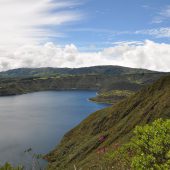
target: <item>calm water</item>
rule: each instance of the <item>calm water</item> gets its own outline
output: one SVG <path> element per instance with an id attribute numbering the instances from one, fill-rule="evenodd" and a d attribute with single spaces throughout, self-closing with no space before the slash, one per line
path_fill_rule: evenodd
<path id="1" fill-rule="evenodd" d="M 32 153 L 43 154 L 47 153 L 55 147 L 65 133 L 76 125 L 89 115 L 89 114 L 106 106 L 107 105 L 93 103 L 88 101 L 88 98 L 95 96 L 96 92 L 90 91 L 52 91 L 48 92 L 40 92 L 17 96 L 7 97 L 0 97 L 0 158 L 1 164 L 7 161 L 15 165 L 18 164 L 23 164 L 28 167 L 29 164 L 33 162 L 30 158 L 30 153 L 24 153 L 25 149 L 31 148 L 33 149 Z"/>

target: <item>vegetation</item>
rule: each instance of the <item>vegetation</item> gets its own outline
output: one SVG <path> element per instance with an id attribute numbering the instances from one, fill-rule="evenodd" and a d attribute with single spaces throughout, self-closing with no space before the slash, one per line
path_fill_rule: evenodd
<path id="1" fill-rule="evenodd" d="M 150 124 L 148 124 L 144 126 L 137 126 L 134 131 L 133 133 L 133 137 L 131 138 L 130 142 L 121 146 L 117 144 L 112 148 L 108 148 L 106 153 L 106 148 L 102 151 L 103 155 L 100 159 L 100 167 L 105 170 L 107 169 L 124 170 L 134 169 L 135 170 L 169 170 L 170 168 L 170 119 L 165 121 L 161 119 L 159 119 Z M 24 168 L 20 166 L 18 167 L 13 167 L 8 163 L 6 163 L 6 164 L 0 167 L 0 170 L 23 170 Z M 27 152 L 30 152 L 30 148 L 29 151 Z M 76 165 L 73 166 L 76 167 Z"/>
<path id="2" fill-rule="evenodd" d="M 28 162 L 28 167 L 22 166 L 24 165 L 15 167 L 13 166 L 9 163 L 8 162 L 1 166 L 0 164 L 0 170 L 27 170 L 25 169 L 34 170 L 45 170 L 45 168 L 42 168 L 41 163 L 40 165 L 40 160 L 43 159 L 43 155 L 42 154 L 38 154 L 34 153 L 32 148 L 29 148 L 27 149 L 23 152 L 32 158 L 32 161 Z"/>
<path id="3" fill-rule="evenodd" d="M 87 90 L 97 90 L 99 95 L 96 101 L 102 101 L 104 98 L 104 102 L 117 103 L 112 106 L 96 112 L 91 115 L 80 124 L 65 135 L 60 144 L 51 152 L 44 157 L 49 163 L 48 170 L 60 169 L 64 170 L 81 169 L 83 170 L 94 169 L 98 170 L 105 160 L 101 159 L 107 151 L 107 149 L 113 146 L 118 147 L 116 144 L 123 145 L 129 141 L 133 135 L 133 131 L 136 126 L 150 123 L 159 118 L 170 118 L 170 76 L 163 77 L 155 83 L 144 88 L 144 86 L 152 83 L 163 75 L 167 75 L 164 73 L 159 73 L 146 70 L 125 68 L 124 67 L 110 66 L 103 66 L 99 67 L 95 67 L 75 69 L 44 68 L 36 69 L 18 69 L 0 73 L 0 96 L 21 94 L 38 91 L 51 90 L 68 90 L 72 89 Z M 141 158 L 136 157 L 132 162 L 133 168 L 137 167 Z M 118 161 L 119 167 L 123 166 L 128 169 L 131 165 L 126 164 L 126 158 L 124 163 Z M 132 152 L 132 156 L 138 153 L 136 152 Z M 151 160 L 149 156 L 146 162 Z M 121 148 L 122 152 L 125 150 Z M 10 166 L 8 163 L 6 166 Z M 141 91 L 136 92 L 141 89 Z"/>
<path id="4" fill-rule="evenodd" d="M 112 96 L 112 95 L 121 96 L 125 96 L 129 97 L 130 95 L 134 94 L 134 92 L 126 90 L 114 90 L 107 92 L 99 94 L 105 97 Z"/>
<path id="5" fill-rule="evenodd" d="M 117 144 L 122 145 L 126 143 L 130 140 L 133 135 L 134 128 L 139 125 L 144 125 L 150 123 L 159 118 L 170 119 L 170 75 L 162 78 L 155 83 L 143 89 L 137 93 L 108 108 L 101 110 L 96 112 L 91 115 L 80 124 L 65 135 L 60 144 L 52 152 L 44 157 L 49 161 L 49 170 L 57 169 L 70 170 L 74 169 L 74 165 L 78 168 L 87 169 L 100 169 L 99 165 L 103 164 L 100 158 L 103 157 L 103 153 L 107 151 L 107 149 L 117 145 Z"/>
<path id="6" fill-rule="evenodd" d="M 165 121 L 161 120 L 163 119 L 159 119 L 155 121 L 150 125 L 140 126 L 136 127 L 134 131 L 134 135 L 129 143 L 122 146 L 116 149 L 114 147 L 114 151 L 110 151 L 104 156 L 106 160 L 106 164 L 114 169 L 124 170 L 128 169 L 141 170 L 163 170 L 169 170 L 170 168 L 170 119 Z"/>
<path id="7" fill-rule="evenodd" d="M 7 163 L 2 166 L 0 166 L 0 170 L 24 170 L 22 166 L 14 167 L 12 167 L 12 165 L 8 163 Z"/>
<path id="8" fill-rule="evenodd" d="M 95 102 L 104 103 L 113 104 L 121 100 L 122 99 L 123 99 L 132 95 L 136 92 L 128 90 L 127 90 L 110 90 L 112 91 L 103 92 L 98 94 L 96 97 L 90 98 L 90 100 Z"/>
<path id="9" fill-rule="evenodd" d="M 114 103 L 116 101 L 120 100 L 125 97 L 127 97 L 127 91 L 131 92 L 135 92 L 142 88 L 145 84 L 150 84 L 167 73 L 162 73 L 145 70 L 114 66 L 99 66 L 97 67 L 91 67 L 74 69 L 64 68 L 37 68 L 33 69 L 29 68 L 24 68 L 6 71 L 0 73 L 0 96 L 14 95 L 27 93 L 32 92 L 50 90 L 70 90 L 74 89 L 83 90 L 95 90 L 102 94 L 97 97 L 97 99 L 93 99 L 93 101 Z M 116 92 L 123 93 L 121 95 Z M 111 93 L 109 96 L 109 91 Z"/>
<path id="10" fill-rule="evenodd" d="M 43 68 L 22 68 L 11 70 L 5 72 L 1 72 L 0 75 L 0 77 L 10 78 L 23 77 L 50 77 L 58 75 L 97 75 L 95 74 L 104 75 L 115 75 L 134 74 L 152 73 L 156 73 L 158 72 L 141 69 L 137 69 L 124 67 L 118 66 L 95 66 L 93 67 L 75 68 L 74 69 L 70 68 L 49 68 L 51 67 Z"/>
<path id="11" fill-rule="evenodd" d="M 132 149 L 136 151 L 135 155 L 132 160 L 132 167 L 135 169 L 166 169 L 170 169 L 170 120 L 164 121 L 160 119 L 149 125 L 144 126 L 146 127 L 137 127 L 134 132 L 135 136 L 136 137 L 132 138 L 131 145 Z"/>

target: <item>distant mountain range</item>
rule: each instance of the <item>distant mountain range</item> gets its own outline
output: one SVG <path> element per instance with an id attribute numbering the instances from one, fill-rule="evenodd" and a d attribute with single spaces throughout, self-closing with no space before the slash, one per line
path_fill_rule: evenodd
<path id="1" fill-rule="evenodd" d="M 88 169 L 93 165 L 99 165 L 99 160 L 96 154 L 96 151 L 101 148 L 108 148 L 117 143 L 126 143 L 130 139 L 133 130 L 136 125 L 146 124 L 158 118 L 170 118 L 170 73 L 157 72 L 143 69 L 137 69 L 115 66 L 98 66 L 94 67 L 90 67 L 73 69 L 69 68 L 23 68 L 6 71 L 0 73 L 0 96 L 15 95 L 39 91 L 52 90 L 96 90 L 98 93 L 98 97 L 90 99 L 97 102 L 114 103 L 114 105 L 105 109 L 96 112 L 91 115 L 80 124 L 65 135 L 63 139 L 56 149 L 44 157 L 49 161 L 48 169 L 51 170 L 57 169 L 62 170 L 72 170 L 75 164 L 78 169 Z M 101 142 L 99 138 L 104 135 L 105 140 Z"/>
<path id="2" fill-rule="evenodd" d="M 128 94 L 132 94 L 140 89 L 146 85 L 153 82 L 162 76 L 169 73 L 157 72 L 148 70 L 131 68 L 116 66 L 94 66 L 96 67 L 74 68 L 76 69 L 70 68 L 22 68 L 11 70 L 4 72 L 0 72 L 0 96 L 13 95 L 22 94 L 31 92 L 51 90 L 76 90 L 74 89 L 83 90 L 95 90 L 103 94 L 99 94 L 96 98 L 90 99 L 96 102 L 114 103 L 126 97 L 127 97 L 127 90 Z"/>
<path id="3" fill-rule="evenodd" d="M 75 68 L 49 68 L 51 67 L 43 68 L 20 68 L 7 71 L 3 72 L 0 72 L 0 77 L 8 77 L 12 78 L 17 77 L 37 77 L 59 75 L 91 75 L 95 74 L 104 75 L 118 75 L 133 74 L 152 73 L 159 73 L 155 71 L 153 71 L 142 69 L 138 69 L 125 67 L 117 66 L 95 66 L 93 67 Z"/>

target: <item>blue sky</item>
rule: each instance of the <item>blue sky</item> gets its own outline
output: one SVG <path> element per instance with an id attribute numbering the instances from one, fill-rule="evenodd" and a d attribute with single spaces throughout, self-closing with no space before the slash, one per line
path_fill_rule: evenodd
<path id="1" fill-rule="evenodd" d="M 160 71 L 170 71 L 170 0 L 0 0 L 0 20 L 1 24 L 0 31 L 0 71 L 23 67 L 82 67 L 100 65 L 118 65 L 137 68 L 143 68 Z"/>
<path id="2" fill-rule="evenodd" d="M 72 43 L 79 47 L 82 50 L 97 50 L 111 46 L 114 42 L 131 41 L 143 41 L 147 39 L 158 42 L 170 43 L 170 0 L 35 0 L 0 0 L 0 22 L 1 20 L 0 34 L 1 38 L 0 45 L 5 44 L 31 44 L 35 43 L 42 44 L 48 42 L 53 42 L 57 44 L 63 45 Z"/>
<path id="3" fill-rule="evenodd" d="M 167 35 L 159 36 L 159 29 L 164 28 L 170 28 L 170 1 L 168 0 L 120 0 L 88 0 L 80 5 L 75 7 L 74 9 L 82 13 L 82 17 L 79 21 L 64 25 L 58 30 L 62 31 L 65 35 L 65 37 L 54 39 L 54 41 L 62 43 L 62 44 L 73 43 L 81 47 L 88 46 L 94 48 L 101 48 L 109 46 L 114 42 L 121 41 L 142 41 L 148 39 L 153 40 L 157 42 L 161 42 L 170 43 L 170 34 L 167 30 Z M 151 30 L 153 31 L 153 29 L 158 31 L 156 35 L 152 35 Z M 167 14 L 160 14 L 164 11 L 167 11 Z M 140 31 L 140 34 L 135 32 Z M 155 21 L 159 19 L 159 22 Z M 147 33 L 148 30 L 150 33 Z"/>

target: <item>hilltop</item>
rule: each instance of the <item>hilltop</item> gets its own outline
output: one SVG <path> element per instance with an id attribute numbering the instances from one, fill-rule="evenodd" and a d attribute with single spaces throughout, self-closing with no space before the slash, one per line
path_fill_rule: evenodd
<path id="1" fill-rule="evenodd" d="M 136 125 L 141 125 L 149 123 L 158 118 L 170 118 L 170 76 L 163 77 L 157 81 L 155 83 L 144 88 L 140 91 L 133 95 L 112 106 L 102 110 L 96 112 L 92 114 L 86 119 L 76 127 L 67 133 L 63 138 L 60 144 L 50 153 L 45 157 L 49 162 L 49 170 L 56 169 L 61 169 L 72 170 L 75 164 L 79 168 L 85 169 L 90 169 L 91 166 L 95 166 L 99 164 L 98 160 L 97 151 L 100 148 L 105 147 L 109 148 L 114 144 L 118 143 L 122 144 L 128 142 Z M 105 140 L 101 142 L 99 138 L 104 135 Z"/>
<path id="2" fill-rule="evenodd" d="M 128 91 L 128 94 L 132 94 L 140 89 L 146 85 L 151 83 L 158 79 L 162 76 L 168 73 L 156 72 L 142 69 L 138 69 L 116 66 L 97 66 L 95 67 L 90 67 L 73 69 L 69 68 L 23 68 L 11 70 L 4 72 L 0 72 L 0 96 L 15 95 L 33 92 L 51 90 L 95 90 L 100 94 L 96 98 L 90 99 L 97 102 L 114 103 L 126 97 Z"/>
<path id="3" fill-rule="evenodd" d="M 6 78 L 27 77 L 46 77 L 60 75 L 118 75 L 133 74 L 152 73 L 158 73 L 160 72 L 152 71 L 144 69 L 131 68 L 118 66 L 93 66 L 95 67 L 91 67 L 73 68 L 54 68 L 50 67 L 38 68 L 21 68 L 0 72 L 0 76 L 1 78 L 5 77 Z"/>

